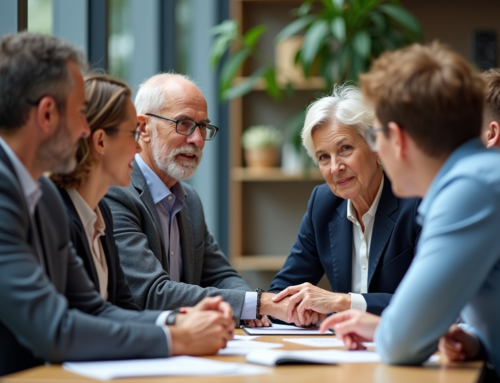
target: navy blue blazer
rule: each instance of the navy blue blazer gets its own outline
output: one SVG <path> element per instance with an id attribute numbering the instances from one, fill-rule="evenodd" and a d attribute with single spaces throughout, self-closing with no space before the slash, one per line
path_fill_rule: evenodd
<path id="1" fill-rule="evenodd" d="M 307 211 L 301 223 L 297 238 L 283 267 L 271 282 L 270 292 L 279 292 L 287 287 L 307 282 L 316 285 L 325 273 L 334 292 L 351 293 L 353 232 L 352 223 L 347 217 L 347 200 L 334 195 L 326 183 L 315 188 L 309 201 Z M 417 208 L 421 199 L 399 199 L 392 193 L 390 180 L 384 174 L 384 185 L 375 217 L 369 254 L 368 293 L 362 294 L 366 301 L 368 312 L 380 315 L 389 303 L 392 296 L 413 260 L 421 228 L 416 222 Z"/>
<path id="2" fill-rule="evenodd" d="M 109 208 L 105 201 L 101 200 L 98 205 L 106 227 L 104 235 L 100 237 L 108 268 L 108 302 L 122 308 L 132 310 L 139 310 L 139 308 L 135 303 L 131 293 L 119 260 L 118 251 L 113 234 L 113 222 L 111 213 Z M 58 188 L 65 205 L 70 224 L 70 230 L 71 240 L 78 256 L 83 260 L 84 266 L 90 279 L 94 284 L 97 292 L 100 292 L 99 282 L 95 266 L 84 228 L 78 213 L 69 195 L 65 189 Z"/>

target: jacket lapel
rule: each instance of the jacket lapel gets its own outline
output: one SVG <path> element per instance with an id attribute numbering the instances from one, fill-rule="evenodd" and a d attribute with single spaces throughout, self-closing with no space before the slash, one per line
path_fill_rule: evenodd
<path id="1" fill-rule="evenodd" d="M 141 199 L 149 213 L 152 218 L 155 227 L 158 228 L 159 236 L 161 244 L 162 254 L 159 260 L 165 259 L 167 263 L 166 270 L 169 270 L 169 258 L 166 254 L 164 239 L 161 230 L 161 222 L 153 200 L 143 174 L 142 173 L 139 166 L 137 164 L 135 160 L 133 163 L 133 171 L 131 175 L 131 180 L 132 184 L 138 192 Z"/>
<path id="2" fill-rule="evenodd" d="M 352 224 L 347 218 L 347 200 L 344 200 L 337 209 L 335 219 L 329 223 L 330 247 L 335 278 L 333 287 L 334 292 L 341 292 L 346 293 L 351 291 L 352 277 L 352 244 L 353 240 L 352 235 Z"/>
<path id="3" fill-rule="evenodd" d="M 176 216 L 179 229 L 181 252 L 183 267 L 183 275 L 186 283 L 191 284 L 197 284 L 200 282 L 194 280 L 195 271 L 194 268 L 195 261 L 194 256 L 188 256 L 188 254 L 194 255 L 194 247 L 192 235 L 189 229 L 191 226 L 191 222 L 189 214 L 189 209 L 186 203 Z M 189 198 L 188 194 L 185 198 Z"/>
<path id="4" fill-rule="evenodd" d="M 368 285 L 369 286 L 376 269 L 379 261 L 390 238 L 396 222 L 396 217 L 393 217 L 395 211 L 397 212 L 399 204 L 397 199 L 391 191 L 391 183 L 384 173 L 384 185 L 378 207 L 376 213 L 371 240 L 369 256 L 369 262 Z"/>

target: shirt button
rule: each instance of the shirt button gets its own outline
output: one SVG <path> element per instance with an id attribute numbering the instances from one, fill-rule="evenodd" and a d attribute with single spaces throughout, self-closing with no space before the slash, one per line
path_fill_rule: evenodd
<path id="1" fill-rule="evenodd" d="M 364 271 L 365 270 L 368 268 L 365 266 L 362 267 Z"/>
<path id="2" fill-rule="evenodd" d="M 171 255 L 174 255 L 174 251 L 171 251 Z"/>
<path id="3" fill-rule="evenodd" d="M 170 195 L 166 198 L 169 200 L 173 199 L 172 198 L 172 196 Z"/>

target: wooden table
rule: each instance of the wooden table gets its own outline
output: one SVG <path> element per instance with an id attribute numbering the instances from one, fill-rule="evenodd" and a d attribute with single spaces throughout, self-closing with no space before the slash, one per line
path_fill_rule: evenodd
<path id="1" fill-rule="evenodd" d="M 238 376 L 196 377 L 160 377 L 132 379 L 120 379 L 115 381 L 122 383 L 143 382 L 173 382 L 186 383 L 199 382 L 203 379 L 203 383 L 254 383 L 258 382 L 269 383 L 277 383 L 281 382 L 296 383 L 342 382 L 355 383 L 359 382 L 394 383 L 402 382 L 407 383 L 431 383 L 435 382 L 444 383 L 468 383 L 477 382 L 483 366 L 482 362 L 453 363 L 447 362 L 441 358 L 439 362 L 425 367 L 405 367 L 389 366 L 381 363 L 359 364 L 348 364 L 331 366 L 311 365 L 281 366 L 268 369 L 268 373 L 263 375 Z M 64 370 L 59 364 L 34 368 L 0 378 L 0 383 L 47 383 L 51 382 L 84 383 L 93 380 Z M 285 344 L 280 350 L 319 349 L 282 341 L 286 336 L 260 336 L 256 341 L 281 343 Z M 220 361 L 245 363 L 245 356 L 215 356 L 206 358 Z M 243 330 L 236 330 L 237 334 L 243 335 Z"/>

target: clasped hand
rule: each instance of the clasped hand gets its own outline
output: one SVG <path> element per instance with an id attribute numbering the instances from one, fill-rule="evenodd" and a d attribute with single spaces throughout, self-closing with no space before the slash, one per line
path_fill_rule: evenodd
<path id="1" fill-rule="evenodd" d="M 284 316 L 286 322 L 293 322 L 297 325 L 302 326 L 306 326 L 318 323 L 325 319 L 327 314 L 338 311 L 343 311 L 349 309 L 351 304 L 351 298 L 349 294 L 345 294 L 330 292 L 308 283 L 295 286 L 290 286 L 273 297 L 272 300 L 275 303 L 286 301 L 286 313 Z"/>

